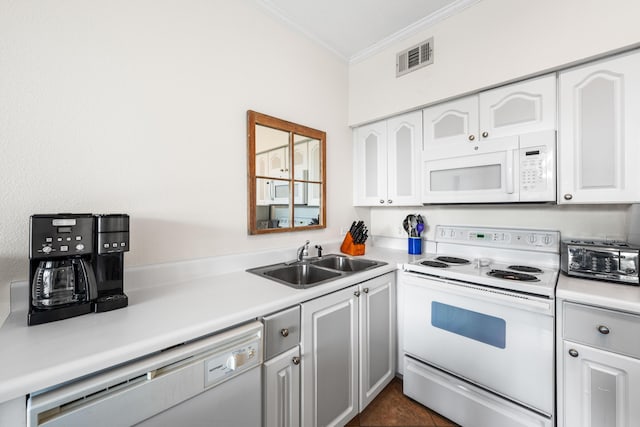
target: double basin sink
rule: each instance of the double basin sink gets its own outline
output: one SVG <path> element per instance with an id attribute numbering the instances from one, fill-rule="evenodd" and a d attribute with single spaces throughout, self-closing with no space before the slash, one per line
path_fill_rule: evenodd
<path id="1" fill-rule="evenodd" d="M 325 256 L 306 260 L 282 263 L 265 266 L 249 269 L 247 271 L 292 287 L 298 289 L 304 289 L 341 278 L 349 274 L 371 269 L 387 264 L 387 263 L 373 260 L 357 259 L 350 258 L 343 255 L 335 254 L 330 254 Z"/>

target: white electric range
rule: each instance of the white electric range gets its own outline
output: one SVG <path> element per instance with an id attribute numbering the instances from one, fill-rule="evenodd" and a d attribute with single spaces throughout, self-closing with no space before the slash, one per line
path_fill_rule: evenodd
<path id="1" fill-rule="evenodd" d="M 555 413 L 554 360 L 554 294 L 558 276 L 560 235 L 558 231 L 486 227 L 436 226 L 436 251 L 404 266 L 403 287 L 403 311 L 404 393 L 462 425 L 494 427 L 533 426 L 553 426 Z"/>

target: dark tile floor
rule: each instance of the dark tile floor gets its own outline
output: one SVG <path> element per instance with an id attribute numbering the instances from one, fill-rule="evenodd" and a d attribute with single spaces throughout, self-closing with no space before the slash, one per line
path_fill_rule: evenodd
<path id="1" fill-rule="evenodd" d="M 402 382 L 399 378 L 395 378 L 367 407 L 364 411 L 349 422 L 346 427 L 392 427 L 396 426 L 409 427 L 458 427 L 458 425 L 405 396 L 402 392 Z"/>

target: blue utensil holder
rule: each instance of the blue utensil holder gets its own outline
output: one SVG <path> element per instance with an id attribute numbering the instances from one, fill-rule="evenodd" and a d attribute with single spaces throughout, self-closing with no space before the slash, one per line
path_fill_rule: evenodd
<path id="1" fill-rule="evenodd" d="M 419 237 L 409 237 L 408 240 L 408 253 L 414 255 L 418 255 L 422 253 L 422 239 Z"/>

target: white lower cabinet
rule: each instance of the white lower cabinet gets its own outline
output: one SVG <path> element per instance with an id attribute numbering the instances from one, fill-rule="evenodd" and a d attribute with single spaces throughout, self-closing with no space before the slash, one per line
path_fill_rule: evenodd
<path id="1" fill-rule="evenodd" d="M 265 361 L 263 365 L 263 427 L 300 427 L 300 379 L 301 375 L 300 348 L 300 306 L 295 306 L 261 318 L 264 324 L 265 356 Z"/>
<path id="2" fill-rule="evenodd" d="M 564 427 L 631 427 L 640 425 L 640 360 L 579 344 L 565 341 L 563 346 L 564 354 L 563 360 L 564 364 Z"/>
<path id="3" fill-rule="evenodd" d="M 264 415 L 263 426 L 268 427 L 296 427 L 300 425 L 300 348 L 296 346 L 288 351 L 264 363 Z"/>
<path id="4" fill-rule="evenodd" d="M 640 332 L 640 316 L 628 313 L 586 305 L 560 301 L 558 305 L 558 372 L 557 376 L 558 390 L 558 427 L 631 427 L 640 426 L 640 344 L 637 337 Z"/>
<path id="5" fill-rule="evenodd" d="M 395 376 L 395 273 L 389 273 L 379 277 L 302 304 L 302 426 L 309 427 L 340 426 L 345 424 L 362 410 Z"/>

